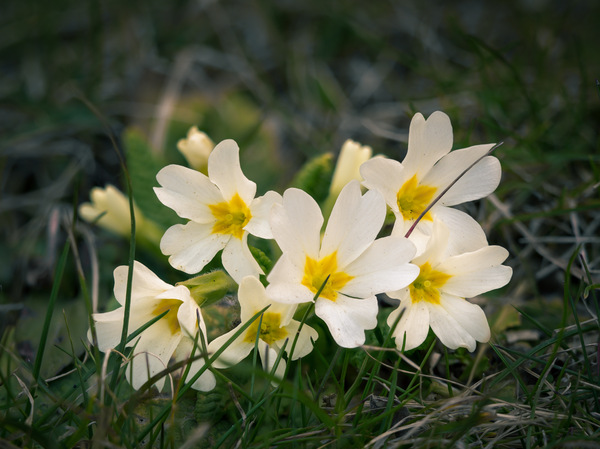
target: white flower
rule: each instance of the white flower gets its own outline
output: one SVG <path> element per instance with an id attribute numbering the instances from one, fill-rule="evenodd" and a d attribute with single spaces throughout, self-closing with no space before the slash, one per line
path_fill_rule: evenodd
<path id="1" fill-rule="evenodd" d="M 208 162 L 208 177 L 197 171 L 182 166 L 170 165 L 162 169 L 157 175 L 157 179 L 163 188 L 155 188 L 156 195 L 161 202 L 175 211 L 179 216 L 190 220 L 186 225 L 175 225 L 168 229 L 161 240 L 161 249 L 164 255 L 170 255 L 169 260 L 172 266 L 189 274 L 198 273 L 214 257 L 219 250 L 223 250 L 222 261 L 224 267 L 238 284 L 245 275 L 260 276 L 262 270 L 251 254 L 247 243 L 248 233 L 263 238 L 272 238 L 268 217 L 273 204 L 281 200 L 281 195 L 271 191 L 259 198 L 255 198 L 256 184 L 245 177 L 240 166 L 238 145 L 232 140 L 225 140 L 217 145 L 210 155 Z"/>
<path id="2" fill-rule="evenodd" d="M 485 245 L 476 250 L 458 254 L 452 249 L 473 245 L 450 242 L 460 237 L 450 233 L 442 222 L 436 220 L 433 225 L 433 233 L 423 253 L 411 261 L 420 267 L 420 274 L 410 286 L 399 291 L 386 293 L 391 297 L 401 300 L 399 307 L 389 315 L 387 322 L 392 328 L 401 315 L 393 333 L 398 349 L 410 350 L 423 343 L 430 327 L 444 345 L 452 349 L 464 347 L 473 352 L 476 346 L 476 341 L 487 342 L 490 337 L 490 330 L 484 312 L 480 307 L 465 300 L 491 290 L 502 287 L 508 283 L 512 274 L 512 268 L 500 264 L 508 257 L 508 252 L 502 247 Z"/>
<path id="3" fill-rule="evenodd" d="M 128 331 L 129 335 L 154 318 L 167 311 L 167 314 L 147 328 L 126 346 L 134 346 L 133 358 L 126 368 L 127 379 L 135 389 L 139 389 L 148 379 L 166 368 L 169 361 L 174 355 L 180 360 L 189 358 L 199 325 L 202 338 L 206 339 L 206 330 L 200 309 L 191 297 L 188 289 L 183 286 L 172 286 L 159 279 L 155 274 L 142 264 L 135 260 L 133 273 Z M 98 341 L 99 349 L 104 352 L 115 347 L 120 343 L 123 324 L 128 270 L 128 266 L 120 266 L 114 270 L 114 291 L 115 297 L 122 307 L 109 312 L 93 314 Z M 191 387 L 207 392 L 213 388 L 216 382 L 213 374 L 206 370 Z M 189 376 L 193 376 L 205 364 L 201 358 L 192 363 Z M 164 385 L 164 377 L 154 383 L 160 391 Z M 197 316 L 201 320 L 197 324 Z M 91 333 L 87 334 L 91 341 Z M 196 355 L 200 352 L 197 348 Z"/>
<path id="4" fill-rule="evenodd" d="M 288 189 L 283 195 L 283 204 L 274 206 L 271 215 L 271 223 L 274 237 L 283 253 L 268 277 L 267 294 L 281 302 L 298 303 L 311 301 L 327 278 L 327 282 L 315 304 L 315 314 L 325 321 L 335 341 L 342 347 L 357 347 L 365 342 L 364 330 L 375 328 L 378 308 L 376 294 L 404 287 L 414 280 L 418 273 L 417 267 L 408 263 L 415 253 L 414 245 L 402 237 L 392 236 L 375 240 L 385 219 L 386 205 L 381 195 L 373 190 L 362 196 L 359 181 L 352 181 L 342 190 L 334 207 L 321 243 L 320 231 L 323 224 L 323 217 L 317 203 L 306 193 L 297 189 Z"/>
<path id="5" fill-rule="evenodd" d="M 426 121 L 420 113 L 415 114 L 410 125 L 407 155 L 402 163 L 390 159 L 380 158 L 373 158 L 363 164 L 360 169 L 366 188 L 379 190 L 396 216 L 395 233 L 404 235 L 426 207 L 467 168 L 491 149 L 495 144 L 478 145 L 450 152 L 453 141 L 452 128 L 448 115 L 436 110 Z M 482 234 L 480 227 L 471 217 L 459 211 L 448 207 L 487 196 L 498 186 L 501 175 L 500 163 L 494 156 L 486 156 L 453 185 L 423 218 L 416 229 L 430 236 L 433 218 L 437 217 L 444 221 L 452 233 L 458 232 L 464 235 L 475 233 Z"/>
<path id="6" fill-rule="evenodd" d="M 186 139 L 180 139 L 177 143 L 177 148 L 184 156 L 188 162 L 191 168 L 201 172 L 206 173 L 207 163 L 209 156 L 215 145 L 213 141 L 203 132 L 199 131 L 197 127 L 193 126 L 188 131 Z"/>
<path id="7" fill-rule="evenodd" d="M 241 309 L 241 323 L 229 332 L 213 340 L 208 347 L 208 353 L 212 354 L 224 345 L 237 331 L 241 326 L 266 307 L 270 305 L 268 309 L 258 318 L 236 339 L 230 344 L 212 365 L 216 368 L 225 368 L 236 364 L 245 358 L 255 346 L 257 335 L 260 337 L 257 344 L 260 357 L 264 368 L 267 372 L 271 372 L 279 354 L 283 349 L 289 356 L 293 343 L 299 328 L 300 322 L 292 319 L 297 306 L 288 304 L 277 303 L 267 296 L 264 287 L 258 279 L 248 276 L 241 281 L 238 293 L 238 298 Z M 291 355 L 291 360 L 295 360 L 310 353 L 313 347 L 311 340 L 316 340 L 319 336 L 314 329 L 305 324 L 300 331 L 294 351 Z M 286 362 L 282 358 L 276 367 L 275 376 L 281 379 L 285 372 Z"/>

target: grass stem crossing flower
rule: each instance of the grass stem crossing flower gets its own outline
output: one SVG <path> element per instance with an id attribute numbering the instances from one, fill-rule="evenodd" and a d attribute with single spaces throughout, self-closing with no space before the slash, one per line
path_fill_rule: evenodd
<path id="1" fill-rule="evenodd" d="M 369 189 L 375 189 L 381 192 L 396 218 L 394 234 L 404 235 L 419 216 L 423 213 L 433 200 L 457 179 L 465 169 L 487 153 L 495 144 L 478 145 L 458 150 L 450 151 L 453 143 L 453 134 L 449 116 L 437 110 L 427 120 L 419 113 L 415 114 L 410 124 L 407 155 L 402 162 L 384 158 L 374 158 L 367 161 L 362 165 L 360 171 L 364 180 L 363 185 Z M 494 156 L 485 156 L 457 181 L 424 216 L 416 229 L 429 236 L 435 216 L 445 221 L 452 233 L 468 234 L 473 232 L 481 234 L 480 226 L 466 213 L 448 207 L 485 197 L 495 190 L 499 183 L 501 174 L 500 162 Z M 418 253 L 423 249 L 418 246 Z"/>
<path id="2" fill-rule="evenodd" d="M 197 333 L 206 341 L 206 330 L 200 309 L 191 297 L 188 289 L 183 286 L 172 286 L 162 281 L 151 270 L 135 260 L 133 271 L 129 325 L 129 335 L 155 318 L 166 312 L 164 316 L 144 330 L 126 345 L 134 348 L 130 364 L 126 369 L 126 377 L 134 388 L 138 389 L 151 377 L 165 369 L 173 356 L 181 360 L 190 356 Z M 99 349 L 104 352 L 116 347 L 120 342 L 124 318 L 124 308 L 127 284 L 128 266 L 119 266 L 114 271 L 114 295 L 122 307 L 109 312 L 93 314 L 98 341 Z M 193 388 L 204 391 L 213 389 L 216 381 L 213 374 L 206 370 L 193 385 Z M 193 376 L 205 364 L 201 358 L 192 362 L 189 377 Z M 164 377 L 154 384 L 160 391 L 164 385 Z"/>
<path id="3" fill-rule="evenodd" d="M 444 345 L 452 349 L 464 347 L 471 351 L 475 349 L 476 341 L 487 342 L 490 337 L 490 330 L 483 310 L 477 305 L 470 303 L 466 299 L 503 286 L 509 282 L 513 269 L 502 264 L 509 254 L 503 247 L 483 245 L 473 251 L 458 253 L 455 249 L 463 247 L 472 247 L 472 244 L 457 243 L 451 241 L 461 237 L 450 233 L 442 221 L 435 221 L 433 227 L 433 232 L 423 253 L 411 261 L 419 267 L 419 276 L 406 288 L 386 294 L 401 301 L 399 307 L 389 315 L 387 322 L 391 328 L 396 324 L 393 333 L 398 349 L 409 350 L 415 348 L 425 341 L 430 327 Z"/>
<path id="4" fill-rule="evenodd" d="M 241 281 L 238 293 L 238 298 L 241 309 L 241 323 L 229 332 L 213 340 L 208 347 L 208 353 L 212 354 L 228 342 L 241 326 L 266 307 L 270 307 L 248 327 L 238 338 L 231 342 L 217 360 L 212 364 L 216 368 L 225 368 L 236 364 L 246 357 L 256 345 L 265 371 L 271 372 L 281 351 L 285 351 L 291 360 L 295 360 L 308 354 L 312 349 L 312 342 L 318 338 L 317 331 L 305 324 L 300 330 L 300 322 L 293 319 L 296 305 L 278 303 L 269 297 L 260 281 L 254 277 L 248 276 Z M 275 370 L 275 376 L 280 379 L 284 376 L 286 361 L 281 359 Z M 299 330 L 298 339 L 293 353 L 290 353 L 295 337 Z"/>

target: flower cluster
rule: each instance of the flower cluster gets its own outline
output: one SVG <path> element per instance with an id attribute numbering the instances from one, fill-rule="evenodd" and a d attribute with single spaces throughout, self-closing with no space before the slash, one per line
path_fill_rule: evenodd
<path id="1" fill-rule="evenodd" d="M 407 154 L 402 162 L 382 157 L 371 158 L 371 149 L 348 140 L 336 168 L 328 200 L 333 204 L 324 215 L 322 207 L 305 191 L 292 187 L 281 195 L 272 191 L 256 198 L 256 184 L 245 177 L 240 165 L 239 148 L 232 139 L 213 146 L 209 138 L 194 128 L 180 146 L 183 152 L 199 146 L 207 157 L 207 175 L 198 170 L 202 164 L 185 155 L 195 169 L 170 164 L 158 172 L 156 194 L 160 201 L 187 221 L 166 229 L 159 246 L 173 267 L 189 274 L 198 274 L 220 253 L 221 266 L 238 285 L 237 294 L 241 312 L 239 325 L 208 342 L 206 326 L 202 314 L 202 301 L 183 283 L 171 287 L 138 262 L 134 266 L 128 330 L 144 330 L 127 344 L 133 348 L 126 374 L 135 389 L 166 367 L 170 358 L 187 358 L 193 350 L 206 353 L 192 359 L 189 375 L 203 371 L 192 387 L 209 391 L 216 384 L 212 372 L 203 368 L 207 359 L 212 370 L 236 365 L 256 347 L 265 370 L 271 373 L 274 381 L 285 376 L 286 362 L 309 354 L 319 333 L 299 318 L 313 313 L 324 322 L 337 345 L 350 349 L 365 344 L 365 331 L 376 328 L 379 309 L 377 295 L 384 293 L 399 300 L 399 306 L 388 316 L 387 323 L 398 350 L 410 350 L 422 344 L 431 329 L 446 347 L 475 349 L 476 342 L 488 342 L 491 333 L 482 308 L 466 300 L 507 284 L 513 271 L 502 263 L 509 256 L 504 248 L 489 245 L 481 227 L 473 218 L 452 206 L 484 197 L 494 191 L 500 180 L 500 163 L 489 153 L 494 144 L 480 145 L 452 151 L 452 129 L 448 115 L 436 111 L 427 120 L 419 113 L 411 120 Z M 103 352 L 120 344 L 125 307 L 110 312 L 93 314 L 99 346 Z M 268 274 L 264 272 L 247 243 L 249 237 L 274 240 L 282 253 Z M 115 296 L 123 307 L 125 299 L 127 266 L 115 269 Z M 381 233 L 391 210 L 394 220 L 392 232 Z M 154 384 L 161 389 L 164 379 Z"/>

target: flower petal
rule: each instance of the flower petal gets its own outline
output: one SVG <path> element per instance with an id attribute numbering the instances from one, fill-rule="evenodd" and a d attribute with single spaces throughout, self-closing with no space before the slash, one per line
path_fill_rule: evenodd
<path id="1" fill-rule="evenodd" d="M 116 347 L 120 343 L 123 325 L 124 307 L 119 308 L 105 313 L 97 313 L 92 315 L 94 321 L 98 344 L 98 349 L 103 352 Z M 88 336 L 90 343 L 93 343 L 91 339 L 91 334 L 89 331 Z"/>
<path id="2" fill-rule="evenodd" d="M 462 298 L 446 294 L 442 294 L 441 301 L 441 305 L 450 316 L 468 333 L 476 340 L 480 342 L 485 342 L 489 341 L 490 335 L 490 330 L 488 322 L 484 312 L 478 305 L 469 302 Z"/>
<path id="3" fill-rule="evenodd" d="M 316 260 L 319 254 L 320 240 L 320 230 L 323 224 L 323 217 L 317 202 L 305 192 L 299 189 L 291 188 L 284 192 L 282 205 L 275 204 L 272 209 L 270 220 L 273 235 L 282 251 L 290 257 L 290 262 L 303 269 L 307 255 Z"/>
<path id="4" fill-rule="evenodd" d="M 393 211 L 396 215 L 400 213 L 397 201 L 397 196 L 398 192 L 406 180 L 404 173 L 404 166 L 395 160 L 382 157 L 376 157 L 363 163 L 360 168 L 360 172 L 364 180 L 363 185 L 367 188 L 379 191 L 383 196 L 387 204 Z"/>
<path id="5" fill-rule="evenodd" d="M 216 385 L 216 379 L 214 375 L 211 371 L 207 370 L 192 384 L 192 388 L 201 391 L 211 391 Z M 190 338 L 184 336 L 176 349 L 174 355 L 177 361 L 186 360 L 191 356 L 194 344 L 194 341 Z M 186 379 L 188 381 L 192 379 L 196 374 L 205 364 L 205 358 L 200 358 L 191 362 L 190 370 Z M 193 354 L 195 359 L 200 353 L 200 348 L 197 347 Z"/>
<path id="6" fill-rule="evenodd" d="M 263 271 L 252 255 L 248 247 L 247 240 L 247 234 L 245 233 L 241 240 L 234 237 L 230 238 L 223 250 L 222 257 L 222 262 L 223 266 L 230 276 L 238 283 L 246 276 L 253 276 L 258 278 Z"/>
<path id="7" fill-rule="evenodd" d="M 134 261 L 131 294 L 131 299 L 132 303 L 147 298 L 152 298 L 166 290 L 172 288 L 172 286 L 164 282 L 149 269 L 138 261 Z M 114 296 L 121 305 L 125 304 L 128 273 L 128 266 L 124 265 L 116 268 L 113 273 L 114 279 Z"/>
<path id="8" fill-rule="evenodd" d="M 509 255 L 504 248 L 497 246 L 489 246 L 473 252 L 460 255 L 449 258 L 436 268 L 453 276 L 441 287 L 444 292 L 464 298 L 470 298 L 501 287 L 508 283 L 512 275 L 512 268 L 499 264 Z"/>
<path id="9" fill-rule="evenodd" d="M 495 190 L 500 181 L 501 169 L 498 159 L 488 155 L 480 161 L 462 176 L 443 196 L 440 200 L 440 204 L 450 206 L 485 197 Z M 466 169 L 473 163 L 488 152 L 495 144 L 484 144 L 450 152 L 437 163 L 422 180 L 423 183 L 438 186 L 440 192 L 448 186 Z"/>
<path id="10" fill-rule="evenodd" d="M 443 222 L 448 229 L 450 236 L 448 240 L 446 252 L 447 255 L 455 255 L 473 251 L 488 245 L 486 236 L 480 224 L 467 214 L 459 210 L 443 206 L 437 206 L 435 209 L 435 219 Z"/>
<path id="11" fill-rule="evenodd" d="M 209 157 L 208 164 L 208 171 L 210 180 L 217 185 L 224 198 L 228 201 L 237 193 L 240 197 L 247 205 L 251 203 L 256 193 L 256 184 L 245 177 L 241 169 L 239 154 L 239 147 L 235 141 L 229 139 L 223 141 L 216 145 Z"/>
<path id="12" fill-rule="evenodd" d="M 415 265 L 409 264 L 415 252 L 415 246 L 407 239 L 403 237 L 384 237 L 375 241 L 371 246 L 352 263 L 343 270 L 353 278 L 342 289 L 343 294 L 353 297 L 363 298 L 388 291 L 401 289 L 407 286 L 417 278 L 420 269 Z"/>
<path id="13" fill-rule="evenodd" d="M 385 201 L 379 192 L 374 190 L 368 191 L 365 195 L 361 195 L 359 182 L 355 180 L 347 184 L 342 190 L 334 206 L 325 231 L 320 252 L 320 258 L 327 256 L 337 250 L 337 264 L 342 269 L 358 257 L 374 241 L 382 226 L 385 219 L 386 211 Z"/>
<path id="14" fill-rule="evenodd" d="M 451 123 L 449 117 L 444 113 L 440 111 L 435 111 L 426 121 L 420 113 L 415 114 L 410 124 L 409 131 L 408 149 L 407 154 L 402 164 L 405 168 L 405 173 L 412 175 L 416 173 L 420 182 L 428 171 L 432 168 L 434 164 L 451 150 L 453 142 L 453 135 Z"/>
<path id="15" fill-rule="evenodd" d="M 388 325 L 392 328 L 401 312 L 404 311 L 393 332 L 396 345 L 399 350 L 410 350 L 416 348 L 424 342 L 427 336 L 429 329 L 429 311 L 423 301 L 412 305 L 410 298 L 401 302 L 400 306 L 389 315 L 387 321 Z"/>
<path id="16" fill-rule="evenodd" d="M 312 292 L 305 286 L 299 283 L 289 282 L 270 283 L 266 288 L 267 295 L 279 302 L 287 304 L 295 304 L 309 302 L 313 301 L 315 294 Z"/>
<path id="17" fill-rule="evenodd" d="M 292 319 L 286 327 L 289 337 L 288 343 L 285 347 L 288 357 L 292 360 L 297 360 L 297 359 L 305 356 L 311 352 L 313 348 L 313 343 L 311 342 L 318 340 L 318 332 L 314 329 L 306 324 L 304 324 L 299 334 L 293 353 L 290 355 L 294 341 L 299 328 L 300 322 Z"/>
<path id="18" fill-rule="evenodd" d="M 377 317 L 378 308 L 376 296 L 364 299 L 355 299 L 339 294 L 335 302 L 330 300 L 321 298 L 317 300 L 315 307 L 315 313 L 326 323 L 333 338 L 339 346 L 347 348 L 355 348 L 365 343 L 365 330 L 376 328 L 377 322 Z"/>
<path id="19" fill-rule="evenodd" d="M 159 320 L 143 332 L 135 348 L 131 365 L 127 367 L 126 372 L 133 388 L 138 389 L 152 376 L 165 369 L 169 361 L 180 341 L 182 336 L 180 332 L 172 335 L 167 320 Z M 160 378 L 155 384 L 160 392 L 164 383 L 164 378 Z"/>
<path id="20" fill-rule="evenodd" d="M 238 363 L 248 355 L 254 347 L 254 341 L 250 342 L 244 341 L 245 333 L 249 330 L 247 330 L 233 341 L 227 347 L 216 360 L 212 362 L 212 366 L 219 369 L 230 367 Z M 210 358 L 211 356 L 231 339 L 238 329 L 240 327 L 238 326 L 225 334 L 218 337 L 209 343 L 207 350 Z"/>
<path id="21" fill-rule="evenodd" d="M 216 221 L 207 204 L 216 204 L 225 200 L 219 189 L 204 174 L 186 167 L 175 165 L 170 165 L 160 170 L 157 175 L 157 179 L 162 188 L 154 188 L 155 193 L 161 203 L 174 210 L 180 217 L 190 219 L 199 223 L 210 223 Z"/>
<path id="22" fill-rule="evenodd" d="M 258 345 L 258 349 L 261 360 L 262 365 L 264 370 L 268 373 L 272 373 L 274 365 L 278 358 L 279 352 L 261 340 Z M 285 375 L 286 363 L 285 359 L 281 358 L 278 363 L 274 373 L 274 377 L 278 379 L 283 379 L 284 375 Z"/>
<path id="23" fill-rule="evenodd" d="M 430 315 L 430 325 L 433 331 L 443 344 L 450 349 L 456 349 L 460 347 L 465 347 L 471 352 L 475 350 L 476 346 L 476 342 L 472 335 L 469 334 L 454 317 L 450 315 L 446 309 L 439 305 L 428 304 Z"/>
<path id="24" fill-rule="evenodd" d="M 183 288 L 187 290 L 187 294 L 180 290 L 181 294 L 182 304 L 178 307 L 177 316 L 180 328 L 184 331 L 185 335 L 193 339 L 198 331 L 199 327 L 202 331 L 203 338 L 206 340 L 206 329 L 200 307 L 197 304 L 191 297 L 189 290 L 183 286 L 179 286 L 175 288 Z M 173 299 L 181 299 L 175 296 L 175 289 L 165 293 L 170 293 Z M 183 299 L 186 295 L 187 297 Z"/>
<path id="25" fill-rule="evenodd" d="M 282 198 L 280 194 L 273 191 L 268 191 L 265 195 L 255 199 L 250 205 L 250 209 L 252 217 L 248 223 L 244 228 L 244 230 L 251 234 L 264 239 L 272 239 L 273 237 L 271 227 L 269 222 L 271 210 L 274 204 L 282 204 Z"/>
<path id="26" fill-rule="evenodd" d="M 267 306 L 270 306 L 267 312 L 274 313 L 279 313 L 281 316 L 281 325 L 284 326 L 290 321 L 297 307 L 288 304 L 276 303 L 267 295 L 265 288 L 261 282 L 256 277 L 248 276 L 243 278 L 239 286 L 238 295 L 238 299 L 241 309 L 240 317 L 242 322 L 246 322 L 258 312 Z"/>
<path id="27" fill-rule="evenodd" d="M 164 234 L 160 244 L 161 250 L 165 255 L 170 255 L 169 262 L 173 267 L 189 274 L 197 273 L 203 269 L 206 264 L 212 260 L 218 251 L 224 248 L 231 237 L 230 235 L 212 233 L 212 226 L 208 224 L 201 224 L 193 222 L 189 222 L 184 225 L 175 225 L 169 228 Z"/>

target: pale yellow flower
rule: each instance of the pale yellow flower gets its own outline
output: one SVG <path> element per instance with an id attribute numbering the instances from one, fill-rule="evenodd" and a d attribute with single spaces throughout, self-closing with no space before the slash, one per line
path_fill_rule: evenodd
<path id="1" fill-rule="evenodd" d="M 79 207 L 79 214 L 82 219 L 88 222 L 96 224 L 114 233 L 125 237 L 129 237 L 131 233 L 131 227 L 129 199 L 125 195 L 112 185 L 108 185 L 104 188 L 94 187 L 90 192 L 91 203 L 82 203 Z M 136 225 L 136 234 L 157 245 L 160 240 L 161 235 L 160 231 L 154 223 L 146 218 L 134 203 L 134 213 Z"/>

